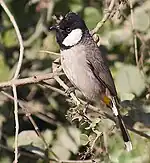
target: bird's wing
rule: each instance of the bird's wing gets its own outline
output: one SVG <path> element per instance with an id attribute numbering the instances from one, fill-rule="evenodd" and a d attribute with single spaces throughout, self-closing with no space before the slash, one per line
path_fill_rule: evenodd
<path id="1" fill-rule="evenodd" d="M 91 52 L 93 54 L 88 53 L 87 56 L 87 63 L 91 69 L 95 76 L 99 81 L 101 83 L 109 90 L 112 96 L 117 96 L 117 94 L 113 79 L 110 71 L 106 61 L 103 57 L 100 50 L 97 47 L 96 50 Z"/>

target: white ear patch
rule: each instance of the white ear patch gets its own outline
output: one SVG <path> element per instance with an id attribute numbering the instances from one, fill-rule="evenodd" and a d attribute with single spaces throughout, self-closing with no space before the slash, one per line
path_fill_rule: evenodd
<path id="1" fill-rule="evenodd" d="M 82 30 L 78 28 L 79 29 L 75 29 L 70 32 L 72 33 L 69 33 L 67 37 L 66 37 L 62 43 L 63 45 L 68 46 L 72 46 L 76 44 L 81 40 L 82 36 Z"/>

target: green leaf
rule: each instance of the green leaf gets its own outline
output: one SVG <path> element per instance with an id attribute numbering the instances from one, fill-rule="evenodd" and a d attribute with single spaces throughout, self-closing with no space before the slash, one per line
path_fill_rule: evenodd
<path id="1" fill-rule="evenodd" d="M 4 37 L 3 40 L 6 47 L 11 47 L 16 45 L 18 41 L 17 42 L 17 37 L 15 32 L 14 29 L 11 29 L 9 30 L 4 33 Z"/>
<path id="2" fill-rule="evenodd" d="M 68 2 L 71 2 L 69 5 L 71 11 L 74 12 L 78 12 L 82 10 L 83 6 L 83 1 L 81 0 L 72 0 Z"/>
<path id="3" fill-rule="evenodd" d="M 10 163 L 11 161 L 12 160 L 8 157 L 4 157 L 6 158 L 1 158 L 0 161 L 2 163 Z"/>
<path id="4" fill-rule="evenodd" d="M 143 109 L 145 113 L 150 113 L 150 105 L 143 105 Z"/>
<path id="5" fill-rule="evenodd" d="M 150 143 L 149 140 L 143 139 L 138 135 L 134 135 L 134 138 L 132 140 L 133 146 L 133 150 L 129 153 L 125 151 L 122 151 L 122 152 L 118 158 L 119 160 L 119 162 L 124 163 L 134 163 L 132 162 L 138 163 L 149 162 L 149 158 L 150 146 L 149 147 Z M 130 135 L 132 136 L 131 133 Z"/>
<path id="6" fill-rule="evenodd" d="M 84 11 L 84 17 L 85 15 L 84 19 L 89 29 L 91 29 L 95 27 L 97 23 L 101 20 L 101 15 L 99 11 L 97 11 L 99 10 L 93 7 L 86 7 Z"/>
<path id="7" fill-rule="evenodd" d="M 80 138 L 81 145 L 87 145 L 89 141 L 89 139 L 87 135 L 86 134 L 82 134 L 81 133 Z"/>
<path id="8" fill-rule="evenodd" d="M 37 135 L 35 131 L 33 130 L 28 130 L 24 131 L 23 130 L 20 134 L 19 132 L 18 139 L 18 146 L 24 148 L 24 149 L 33 153 L 35 153 L 39 155 L 44 157 L 44 151 L 45 149 L 44 144 L 40 137 L 38 136 Z"/>
<path id="9" fill-rule="evenodd" d="M 43 45 L 42 49 L 50 51 L 55 52 L 59 50 L 59 46 L 56 41 L 55 37 L 55 33 L 53 32 L 49 32 L 48 36 L 43 40 Z"/>
<path id="10" fill-rule="evenodd" d="M 80 144 L 80 133 L 79 129 L 78 129 L 74 127 L 69 127 L 68 130 L 69 135 L 71 135 L 74 140 L 75 144 L 79 146 Z"/>
<path id="11" fill-rule="evenodd" d="M 53 132 L 50 130 L 48 129 L 43 132 L 43 136 L 47 143 L 50 144 L 52 142 L 53 138 Z"/>
<path id="12" fill-rule="evenodd" d="M 58 140 L 59 144 L 66 149 L 67 149 L 74 153 L 74 154 L 77 153 L 79 145 L 80 145 L 80 133 L 78 129 L 73 127 L 69 127 L 67 130 L 63 128 L 61 128 L 57 130 L 58 136 Z"/>
<path id="13" fill-rule="evenodd" d="M 27 131 L 23 131 L 19 133 L 18 138 L 18 146 L 24 146 L 31 145 L 31 144 L 36 147 L 40 147 L 43 148 L 43 143 L 41 139 L 39 138 L 34 130 L 25 130 Z"/>
<path id="14" fill-rule="evenodd" d="M 68 160 L 70 156 L 70 151 L 69 150 L 65 148 L 57 142 L 55 142 L 57 143 L 53 145 L 52 150 L 58 157 L 60 159 Z M 67 144 L 68 144 L 68 142 L 64 142 Z M 53 156 L 52 157 L 53 159 Z"/>
<path id="15" fill-rule="evenodd" d="M 6 65 L 4 58 L 1 54 L 0 56 L 0 77 L 1 75 L 0 81 L 4 81 L 9 79 L 10 72 L 9 69 L 8 65 Z"/>
<path id="16" fill-rule="evenodd" d="M 139 10 L 135 12 L 134 15 L 134 23 L 135 29 L 141 31 L 145 31 L 149 28 L 150 22 L 149 16 L 144 10 L 140 10 L 139 12 Z"/>
<path id="17" fill-rule="evenodd" d="M 131 100 L 130 101 L 134 99 L 135 95 L 131 93 L 121 93 L 120 96 L 121 101 L 127 100 Z"/>
<path id="18" fill-rule="evenodd" d="M 137 95 L 138 96 L 144 91 L 145 87 L 145 83 L 144 79 L 139 70 L 136 66 L 130 65 L 123 65 L 118 71 L 115 78 L 116 84 L 118 91 L 119 94 L 129 93 L 133 93 Z"/>
<path id="19" fill-rule="evenodd" d="M 119 45 L 123 43 L 124 44 L 129 44 L 129 40 L 131 40 L 132 43 L 132 35 L 131 30 L 127 28 L 122 28 L 124 29 L 116 29 L 112 31 L 111 30 L 108 34 L 108 40 L 110 44 L 110 46 Z M 127 34 L 124 34 L 125 33 Z"/>

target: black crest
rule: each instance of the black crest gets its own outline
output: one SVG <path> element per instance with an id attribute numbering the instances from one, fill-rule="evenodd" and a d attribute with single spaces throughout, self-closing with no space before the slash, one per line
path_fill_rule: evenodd
<path id="1" fill-rule="evenodd" d="M 60 22 L 56 25 L 50 28 L 51 29 L 57 30 L 56 31 L 56 37 L 57 41 L 61 48 L 64 48 L 65 49 L 70 47 L 67 47 L 62 44 L 63 40 L 67 37 L 69 33 L 71 33 L 72 30 L 77 29 L 81 29 L 83 34 L 87 31 L 88 31 L 88 29 L 83 20 L 79 15 L 73 12 L 68 12 L 70 13 L 66 14 L 62 20 L 60 20 Z"/>
<path id="2" fill-rule="evenodd" d="M 68 12 L 70 13 L 66 14 L 66 16 L 60 21 L 59 26 L 62 30 L 67 30 L 65 29 L 70 28 L 72 30 L 78 28 L 79 28 L 84 31 L 85 30 L 87 30 L 87 28 L 84 21 L 83 20 L 78 14 L 72 12 Z"/>

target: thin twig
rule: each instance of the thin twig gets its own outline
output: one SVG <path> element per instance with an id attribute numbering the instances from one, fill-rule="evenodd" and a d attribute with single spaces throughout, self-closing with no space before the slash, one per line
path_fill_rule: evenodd
<path id="1" fill-rule="evenodd" d="M 107 13 L 104 15 L 103 19 L 99 22 L 98 23 L 95 28 L 91 31 L 92 35 L 93 35 L 98 32 L 98 31 L 103 25 L 107 20 L 109 17 L 110 16 L 115 4 L 115 0 L 111 0 Z"/>
<path id="2" fill-rule="evenodd" d="M 103 135 L 103 132 L 98 132 L 97 134 L 96 132 L 96 137 L 92 143 L 91 147 L 90 148 L 91 152 L 93 152 L 94 147 L 96 143 L 96 142 L 99 138 L 100 137 Z"/>
<path id="3" fill-rule="evenodd" d="M 115 120 L 114 116 L 111 115 L 102 110 L 102 108 L 100 111 L 100 108 L 98 108 L 90 104 L 88 106 L 88 110 L 96 113 L 101 115 L 102 116 L 103 116 L 115 122 Z M 133 128 L 128 125 L 126 125 L 129 130 L 136 133 L 137 134 L 148 139 L 150 139 L 150 136 L 144 133 Z M 67 96 L 65 92 L 66 91 L 63 91 L 57 88 L 53 87 L 46 83 L 45 84 L 44 86 L 53 90 L 54 91 L 55 91 L 66 97 Z M 88 103 L 84 101 L 85 100 L 79 99 L 80 101 L 78 102 L 80 102 L 84 105 Z M 76 104 L 76 99 L 73 99 L 72 97 L 72 102 Z M 63 83 L 63 88 L 65 85 L 65 88 L 67 88 L 65 83 Z"/>
<path id="4" fill-rule="evenodd" d="M 10 80 L 12 81 L 1 82 L 0 84 L 0 88 L 11 87 L 13 85 L 17 86 L 21 85 L 32 84 L 36 83 L 50 79 L 53 79 L 55 75 L 59 75 L 60 74 L 52 73 L 48 73 L 46 74 L 36 75 L 34 76 L 20 79 Z"/>
<path id="5" fill-rule="evenodd" d="M 14 98 L 14 109 L 15 123 L 15 142 L 14 143 L 15 149 L 14 153 L 15 151 L 15 158 L 14 163 L 17 163 L 18 161 L 18 140 L 19 126 L 18 112 L 18 108 L 17 95 L 16 86 L 14 85 L 12 85 L 13 94 Z"/>
<path id="6" fill-rule="evenodd" d="M 61 86 L 65 89 L 66 92 L 69 88 L 60 78 L 59 76 L 54 76 L 54 78 L 60 85 Z M 70 95 L 74 101 L 75 101 L 77 106 L 81 105 L 80 104 L 80 102 L 77 98 L 73 92 L 71 92 Z"/>
<path id="7" fill-rule="evenodd" d="M 44 81 L 42 82 L 40 82 L 42 83 L 38 85 L 43 88 L 48 88 L 55 92 L 58 92 L 59 94 L 64 96 L 67 97 L 67 94 L 64 92 L 66 91 L 64 91 L 52 86 L 48 83 Z"/>
<path id="8" fill-rule="evenodd" d="M 24 50 L 22 37 L 20 33 L 19 29 L 15 20 L 12 14 L 11 13 L 3 0 L 0 1 L 2 7 L 6 13 L 10 20 L 13 25 L 14 28 L 19 42 L 20 50 L 19 54 L 19 58 L 16 70 L 12 80 L 17 79 L 15 78 L 19 78 L 18 77 L 21 67 L 23 59 L 23 56 Z M 15 123 L 15 157 L 14 162 L 17 163 L 18 161 L 18 138 L 19 128 L 18 111 L 17 94 L 16 86 L 13 83 L 12 87 L 14 98 L 14 107 Z"/>
<path id="9" fill-rule="evenodd" d="M 22 36 L 21 35 L 18 27 L 14 18 L 5 4 L 3 0 L 0 1 L 1 5 L 8 16 L 13 25 L 17 35 L 20 47 L 20 52 L 19 59 L 16 71 L 15 70 L 15 74 L 13 78 L 14 79 L 16 79 L 20 71 L 21 66 L 22 62 L 24 49 L 23 44 Z"/>
<path id="10" fill-rule="evenodd" d="M 22 63 L 23 57 L 24 49 L 22 37 L 20 33 L 19 29 L 15 20 L 12 14 L 11 13 L 3 0 L 0 1 L 1 5 L 8 16 L 10 20 L 14 27 L 16 34 L 17 35 L 20 47 L 20 51 L 18 63 L 15 73 L 13 79 L 16 79 L 17 78 L 20 71 L 20 70 Z"/>
<path id="11" fill-rule="evenodd" d="M 93 163 L 93 159 L 92 161 L 91 159 L 89 160 L 60 160 L 59 163 Z M 95 159 L 94 161 L 100 161 L 100 159 Z"/>
<path id="12" fill-rule="evenodd" d="M 138 55 L 137 42 L 137 37 L 135 28 L 134 21 L 133 7 L 132 0 L 129 0 L 129 3 L 131 15 L 131 23 L 133 35 L 134 41 L 134 48 L 136 63 L 137 67 L 140 68 L 139 66 Z"/>
<path id="13" fill-rule="evenodd" d="M 59 160 L 59 161 L 52 158 L 47 159 L 49 160 L 49 163 L 55 162 L 62 163 L 92 163 L 92 161 L 90 160 Z M 42 157 L 42 156 L 35 153 L 28 152 L 19 150 L 19 153 L 23 156 L 25 156 L 32 159 L 40 159 L 45 160 L 45 157 Z M 0 144 L 0 148 L 5 150 L 9 152 L 13 152 L 14 149 L 10 147 L 6 146 L 2 144 Z M 99 160 L 97 159 L 96 159 L 97 161 Z"/>
<path id="14" fill-rule="evenodd" d="M 45 85 L 46 86 L 51 89 L 61 94 L 62 95 L 66 96 L 65 90 L 66 91 L 67 90 L 70 88 L 57 76 L 54 77 L 55 79 L 60 85 L 61 86 L 63 87 L 65 91 L 64 92 L 63 91 L 58 89 L 59 88 L 55 88 L 51 86 L 50 87 L 48 83 L 48 86 L 46 82 Z M 115 121 L 115 118 L 102 110 L 102 108 L 100 111 L 100 108 L 98 108 L 92 105 L 88 105 L 88 109 L 101 115 L 106 117 L 107 118 L 113 120 L 111 121 Z M 80 99 L 78 101 L 78 99 L 75 95 L 74 93 L 70 93 L 70 95 L 72 98 L 72 102 L 74 102 L 76 104 L 82 104 L 84 105 L 88 103 Z M 150 139 L 150 136 L 137 130 L 136 130 L 133 128 L 127 125 L 127 128 L 133 132 L 137 133 L 135 134 L 139 134 L 139 135 L 148 139 Z M 58 71 L 56 70 L 55 70 L 56 72 Z"/>
<path id="15" fill-rule="evenodd" d="M 9 87 L 13 85 L 14 83 L 17 86 L 22 85 L 35 83 L 39 83 L 39 82 L 48 80 L 49 79 L 53 79 L 55 75 L 58 75 L 54 73 L 47 73 L 49 74 L 40 75 L 27 78 L 21 79 L 17 79 L 11 82 L 10 81 L 2 83 L 0 83 L 0 88 Z M 102 110 L 91 105 L 88 105 L 88 110 L 90 110 L 108 118 L 109 119 L 113 120 L 114 121 L 115 121 L 113 117 L 114 116 L 111 116 L 106 113 Z M 150 136 L 149 136 L 146 134 L 136 130 L 129 126 L 127 126 L 128 129 L 134 132 L 139 135 L 148 139 L 150 139 Z M 59 89 L 46 84 L 44 81 L 45 86 L 59 93 L 64 96 L 67 96 L 65 92 L 66 91 L 63 91 Z M 88 103 L 80 99 L 80 102 L 84 105 Z M 76 100 L 72 97 L 73 100 L 71 101 L 74 102 L 76 105 Z M 69 87 L 67 86 L 65 86 L 65 87 L 67 91 Z M 63 85 L 64 87 L 65 83 L 62 84 L 63 83 L 59 82 Z"/>
<path id="16" fill-rule="evenodd" d="M 113 121 L 115 121 L 115 118 L 102 110 L 101 110 L 98 108 L 90 104 L 88 106 L 88 110 L 96 113 L 101 115 L 102 116 L 103 116 Z M 65 91 L 59 89 L 49 85 L 50 84 L 48 84 L 44 82 L 44 86 L 42 86 L 40 83 L 40 86 L 49 88 L 56 92 L 57 92 L 66 97 L 67 97 L 67 93 L 66 95 Z M 140 131 L 136 130 L 133 128 L 127 125 L 127 128 L 133 132 L 139 135 L 148 139 L 150 139 L 150 136 Z M 4 95 L 13 100 L 13 97 L 7 93 L 3 91 L 1 91 Z M 84 101 L 80 99 L 80 101 L 84 106 L 87 102 Z M 72 98 L 72 103 L 73 101 L 76 105 L 76 100 L 75 102 Z"/>
<path id="17" fill-rule="evenodd" d="M 60 53 L 53 52 L 45 50 L 40 50 L 39 53 L 46 53 L 54 55 L 56 55 L 60 56 Z"/>
<path id="18" fill-rule="evenodd" d="M 39 158 L 43 159 L 43 157 L 34 153 L 35 154 L 33 154 L 29 152 L 19 150 L 19 152 L 20 154 L 29 158 L 31 158 L 36 159 L 34 158 L 39 159 Z M 14 149 L 10 147 L 6 146 L 2 144 L 0 144 L 0 149 L 3 149 L 10 152 L 14 152 Z M 52 161 L 54 161 L 53 159 Z"/>
<path id="19" fill-rule="evenodd" d="M 23 101 L 16 99 L 18 100 L 16 100 L 20 107 L 23 111 L 23 113 L 24 111 L 26 115 L 30 121 L 34 128 L 36 133 L 40 138 L 43 142 L 46 148 L 49 149 L 56 159 L 57 161 L 58 159 L 58 158 L 54 152 L 49 148 L 49 146 L 44 138 L 35 122 L 32 117 L 31 114 L 25 105 L 25 102 L 21 102 Z M 7 97 L 12 100 L 15 100 L 14 97 L 4 91 L 1 91 L 1 93 Z"/>

